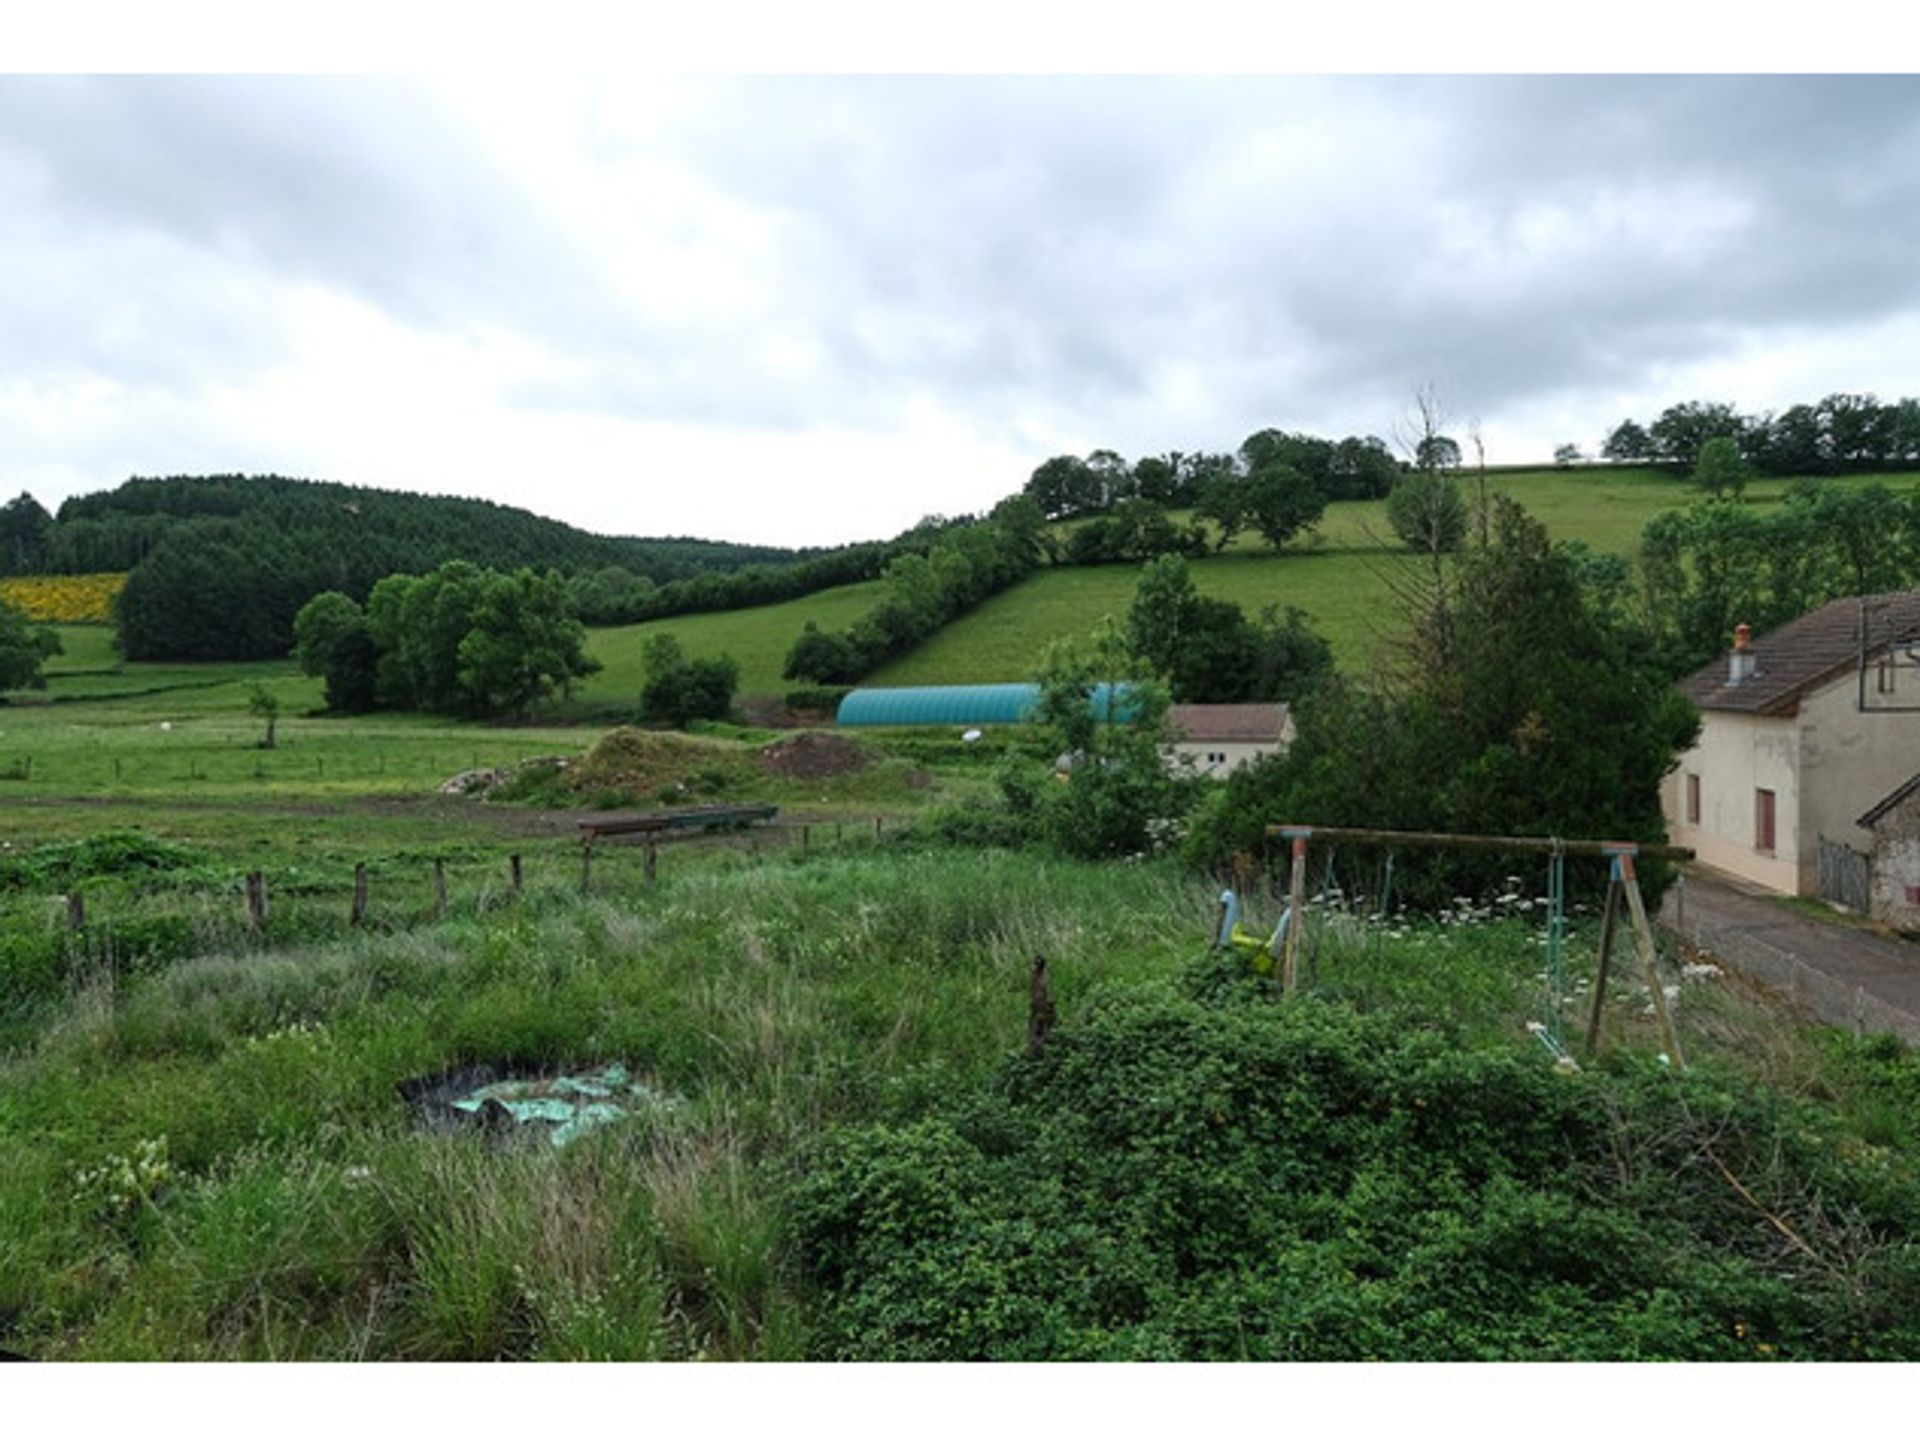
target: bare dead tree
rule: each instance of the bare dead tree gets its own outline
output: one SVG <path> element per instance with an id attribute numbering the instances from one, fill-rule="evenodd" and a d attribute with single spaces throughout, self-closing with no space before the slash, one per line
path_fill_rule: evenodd
<path id="1" fill-rule="evenodd" d="M 1430 511 L 1418 537 L 1426 561 L 1423 582 L 1407 593 L 1397 596 L 1407 603 L 1414 628 L 1410 636 L 1411 656 L 1418 668 L 1431 672 L 1445 668 L 1451 653 L 1452 616 L 1445 562 L 1445 512 L 1454 493 L 1441 461 L 1445 413 L 1432 383 L 1416 386 L 1409 415 L 1395 427 L 1395 439 L 1413 466 L 1427 475 L 1426 502 Z"/>
<path id="2" fill-rule="evenodd" d="M 1474 417 L 1468 422 L 1467 433 L 1476 458 L 1477 492 L 1477 512 L 1480 549 L 1486 549 L 1490 541 L 1490 505 L 1487 487 L 1486 457 L 1484 439 L 1478 417 Z"/>

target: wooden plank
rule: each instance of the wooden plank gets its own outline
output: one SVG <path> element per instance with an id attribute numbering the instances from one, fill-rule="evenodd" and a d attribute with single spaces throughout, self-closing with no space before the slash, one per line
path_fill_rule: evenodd
<path id="1" fill-rule="evenodd" d="M 1556 840 L 1549 837 L 1458 834 L 1421 831 L 1400 831 L 1332 826 L 1272 824 L 1265 831 L 1270 837 L 1323 839 L 1328 841 L 1383 844 L 1391 847 L 1453 849 L 1551 853 L 1556 852 L 1579 857 L 1613 857 L 1621 854 L 1685 861 L 1695 858 L 1693 849 L 1669 845 L 1646 845 L 1623 841 L 1595 840 Z"/>
<path id="2" fill-rule="evenodd" d="M 1620 860 L 1623 885 L 1653 1004 L 1667 1054 L 1674 1067 L 1684 1070 L 1686 1066 L 1661 983 L 1657 947 L 1629 856 Z"/>
<path id="3" fill-rule="evenodd" d="M 1289 892 L 1288 925 L 1281 964 L 1277 975 L 1283 995 L 1291 995 L 1296 991 L 1297 981 L 1298 954 L 1304 922 L 1304 911 L 1307 857 L 1307 839 L 1303 836 L 1294 836 L 1292 844 L 1292 867 Z"/>

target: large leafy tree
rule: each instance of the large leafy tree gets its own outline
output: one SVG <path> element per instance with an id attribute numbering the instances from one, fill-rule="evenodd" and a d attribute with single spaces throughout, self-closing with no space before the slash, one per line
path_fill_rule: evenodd
<path id="1" fill-rule="evenodd" d="M 1058 641 L 1049 648 L 1037 677 L 1041 695 L 1032 721 L 1037 738 L 1031 751 L 1011 758 L 997 777 L 1010 810 L 1055 848 L 1078 858 L 1111 858 L 1145 853 L 1163 845 L 1192 800 L 1192 783 L 1169 771 L 1162 752 L 1170 739 L 1165 722 L 1167 693 L 1146 667 L 1129 653 L 1120 632 L 1110 627 L 1089 641 Z M 1103 685 L 1125 685 L 1125 697 L 1097 707 L 1095 693 Z M 1066 755 L 1072 772 L 1065 783 L 1052 782 L 1053 760 Z"/>
<path id="2" fill-rule="evenodd" d="M 62 644 L 56 632 L 48 627 L 32 625 L 23 610 L 0 598 L 0 691 L 22 689 L 38 689 L 46 687 L 43 669 L 45 660 L 62 652 Z"/>
<path id="3" fill-rule="evenodd" d="M 1740 498 L 1751 475 L 1751 469 L 1741 454 L 1737 443 L 1730 437 L 1720 436 L 1707 440 L 1701 447 L 1692 474 L 1693 482 L 1713 498 Z"/>
<path id="4" fill-rule="evenodd" d="M 1579 568 L 1516 503 L 1502 496 L 1494 500 L 1490 543 L 1459 559 L 1453 585 L 1454 639 L 1430 664 L 1397 680 L 1330 684 L 1298 707 L 1298 735 L 1288 752 L 1240 770 L 1195 827 L 1191 855 L 1205 864 L 1258 848 L 1267 823 L 1285 821 L 1383 828 L 1658 841 L 1665 834 L 1658 796 L 1660 780 L 1697 731 L 1697 715 L 1635 635 L 1599 614 L 1581 589 Z M 1496 882 L 1506 872 L 1506 859 L 1423 858 L 1401 855 L 1401 891 L 1433 900 Z"/>
<path id="5" fill-rule="evenodd" d="M 641 711 L 648 720 L 681 728 L 698 719 L 724 719 L 730 711 L 738 681 L 738 664 L 726 654 L 707 659 L 688 659 L 671 633 L 654 635 L 644 650 L 646 678 L 641 697 Z"/>
<path id="6" fill-rule="evenodd" d="M 54 523 L 52 515 L 30 494 L 24 491 L 0 508 L 0 573 L 32 573 L 39 568 L 43 560 L 48 534 Z"/>
<path id="7" fill-rule="evenodd" d="M 1289 610 L 1283 621 L 1269 609 L 1258 623 L 1250 623 L 1237 604 L 1198 594 L 1184 559 L 1168 555 L 1144 568 L 1123 631 L 1128 651 L 1168 685 L 1172 698 L 1180 702 L 1216 703 L 1293 700 L 1310 689 L 1332 671 L 1331 647 L 1308 627 L 1301 611 Z"/>
<path id="8" fill-rule="evenodd" d="M 457 645 L 458 677 L 466 706 L 475 714 L 528 716 L 539 703 L 555 695 L 569 695 L 576 680 L 598 671 L 602 665 L 585 652 L 585 629 L 572 611 L 564 580 L 554 571 L 539 575 L 524 567 L 510 575 L 489 574 L 472 610 L 470 627 Z"/>

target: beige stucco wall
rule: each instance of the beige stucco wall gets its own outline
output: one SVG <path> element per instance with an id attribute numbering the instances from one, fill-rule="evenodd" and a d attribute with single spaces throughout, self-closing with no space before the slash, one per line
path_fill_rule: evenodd
<path id="1" fill-rule="evenodd" d="M 1817 874 L 1817 835 L 1863 851 L 1871 848 L 1872 834 L 1856 824 L 1855 820 L 1920 770 L 1920 713 L 1860 712 L 1856 679 L 1850 674 L 1803 698 L 1800 713 L 1802 787 L 1801 829 L 1803 892 L 1812 892 Z M 1903 703 L 1920 703 L 1920 693 L 1891 696 Z M 1915 672 L 1908 669 L 1898 674 L 1912 686 Z M 1883 703 L 1889 696 L 1875 695 Z"/>
<path id="2" fill-rule="evenodd" d="M 1920 769 L 1920 713 L 1859 712 L 1857 680 L 1850 670 L 1826 686 L 1803 695 L 1796 715 L 1770 718 L 1720 711 L 1703 711 L 1701 738 L 1663 783 L 1663 803 L 1672 842 L 1694 848 L 1703 862 L 1784 893 L 1812 894 L 1817 886 L 1817 843 L 1820 835 L 1857 849 L 1869 849 L 1871 837 L 1854 820 Z M 1776 852 L 1770 857 L 1755 849 L 1755 790 L 1764 786 L 1776 792 Z M 1685 777 L 1690 772 L 1701 778 L 1701 823 L 1696 827 L 1685 823 Z M 1920 694 L 1897 696 L 1900 702 L 1920 703 Z"/>
<path id="3" fill-rule="evenodd" d="M 1793 718 L 1768 718 L 1723 711 L 1703 710 L 1700 739 L 1663 783 L 1663 804 L 1671 843 L 1693 848 L 1701 862 L 1783 893 L 1800 893 L 1798 827 L 1800 773 L 1797 725 Z M 1775 790 L 1776 851 L 1769 856 L 1755 848 L 1755 791 L 1761 787 Z M 1688 773 L 1700 775 L 1701 821 L 1697 827 L 1686 822 L 1685 783 Z"/>
<path id="4" fill-rule="evenodd" d="M 1193 758 L 1193 772 L 1222 779 L 1256 757 L 1280 751 L 1285 745 L 1278 743 L 1243 743 L 1215 741 L 1201 743 L 1181 741 L 1168 747 L 1169 764 L 1177 762 L 1177 756 L 1186 755 Z M 1208 763 L 1208 754 L 1225 754 L 1225 762 Z"/>

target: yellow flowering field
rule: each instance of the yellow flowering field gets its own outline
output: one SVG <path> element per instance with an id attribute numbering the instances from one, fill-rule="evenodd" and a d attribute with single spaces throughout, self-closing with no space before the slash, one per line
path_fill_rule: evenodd
<path id="1" fill-rule="evenodd" d="M 99 573 L 92 574 L 0 577 L 0 598 L 24 610 L 28 617 L 39 622 L 77 623 L 108 623 L 110 601 L 124 587 L 125 573 Z"/>

